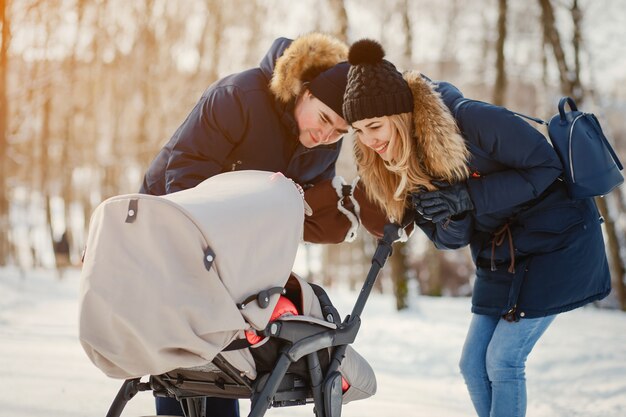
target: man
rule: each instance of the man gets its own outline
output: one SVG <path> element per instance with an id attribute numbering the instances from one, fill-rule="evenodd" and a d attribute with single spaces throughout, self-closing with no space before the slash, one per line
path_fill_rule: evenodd
<path id="1" fill-rule="evenodd" d="M 335 174 L 335 163 L 339 154 L 342 135 L 348 132 L 348 125 L 342 115 L 343 96 L 348 70 L 346 45 L 330 36 L 314 33 L 292 40 L 281 37 L 275 41 L 258 67 L 224 77 L 207 89 L 189 115 L 152 162 L 144 178 L 140 192 L 155 195 L 167 194 L 193 187 L 208 178 L 227 171 L 249 169 L 280 172 L 304 187 L 332 179 Z M 239 413 L 237 400 L 210 398 L 207 402 L 208 415 L 212 417 L 236 417 Z M 178 401 L 170 398 L 156 398 L 157 415 L 184 415 Z"/>
<path id="2" fill-rule="evenodd" d="M 207 178 L 226 171 L 247 169 L 279 171 L 303 186 L 334 177 L 334 165 L 339 154 L 341 137 L 349 128 L 342 116 L 342 103 L 348 67 L 344 61 L 347 55 L 347 46 L 334 38 L 314 33 L 294 40 L 279 38 L 274 42 L 259 67 L 228 76 L 216 82 L 207 89 L 187 118 L 155 158 L 144 177 L 141 192 L 156 195 L 166 194 L 193 187 Z"/>

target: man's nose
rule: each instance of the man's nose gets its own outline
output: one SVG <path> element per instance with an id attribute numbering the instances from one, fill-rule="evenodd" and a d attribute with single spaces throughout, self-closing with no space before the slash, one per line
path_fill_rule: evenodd
<path id="1" fill-rule="evenodd" d="M 335 130 L 332 126 L 326 126 L 328 127 L 323 127 L 320 131 L 320 138 L 321 143 L 328 143 L 332 141 L 333 140 L 333 136 L 336 131 Z"/>
<path id="2" fill-rule="evenodd" d="M 340 139 L 343 134 L 334 127 L 332 126 L 331 125 L 325 133 L 324 131 L 322 143 L 331 143 L 335 142 Z"/>

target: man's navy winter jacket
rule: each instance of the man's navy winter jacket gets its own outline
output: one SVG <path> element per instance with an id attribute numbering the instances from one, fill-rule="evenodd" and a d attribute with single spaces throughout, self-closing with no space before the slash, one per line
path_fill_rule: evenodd
<path id="1" fill-rule="evenodd" d="M 162 195 L 190 188 L 210 177 L 226 171 L 250 169 L 280 172 L 302 185 L 313 183 L 333 177 L 341 143 L 308 149 L 301 145 L 298 139 L 298 129 L 293 115 L 294 101 L 284 104 L 280 103 L 270 91 L 269 86 L 276 60 L 291 43 L 290 39 L 280 38 L 274 42 L 259 67 L 225 77 L 212 85 L 206 90 L 187 118 L 155 158 L 145 176 L 140 192 L 156 195 Z"/>

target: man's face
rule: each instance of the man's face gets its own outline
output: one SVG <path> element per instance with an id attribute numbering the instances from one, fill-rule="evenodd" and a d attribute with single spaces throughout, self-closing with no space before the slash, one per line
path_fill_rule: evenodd
<path id="1" fill-rule="evenodd" d="M 311 148 L 321 145 L 327 145 L 337 142 L 342 136 L 348 132 L 348 123 L 328 106 L 314 96 L 307 89 L 297 101 L 294 111 L 294 115 L 299 129 L 299 141 L 307 148 Z"/>

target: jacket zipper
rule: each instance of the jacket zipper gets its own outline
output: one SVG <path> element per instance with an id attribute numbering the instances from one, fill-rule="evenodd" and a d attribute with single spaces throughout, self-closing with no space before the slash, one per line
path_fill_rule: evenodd
<path id="1" fill-rule="evenodd" d="M 570 172 L 573 184 L 574 182 L 575 184 L 574 168 L 573 164 L 572 147 L 572 140 L 573 130 L 576 122 L 582 117 L 586 115 L 586 113 L 582 113 L 576 117 L 572 123 L 569 134 L 569 154 Z"/>

